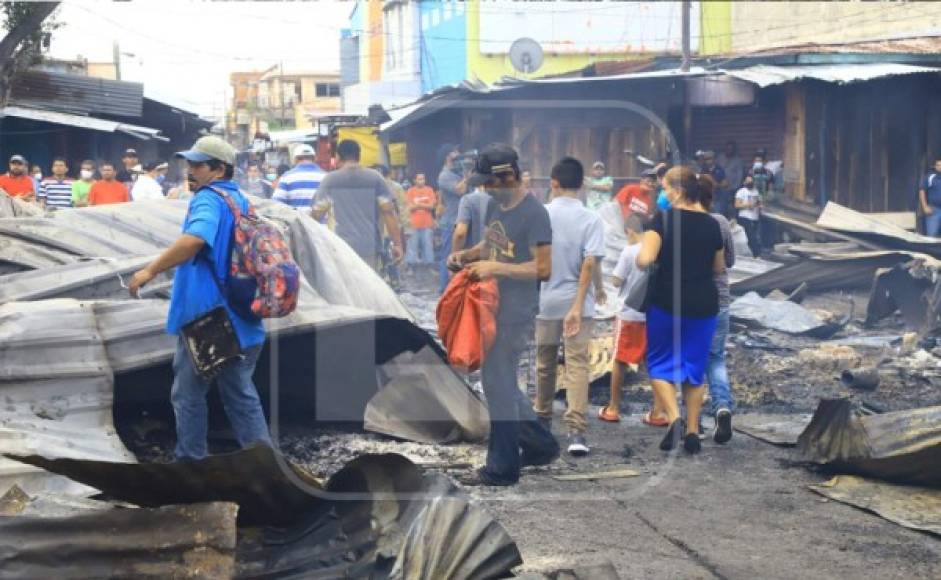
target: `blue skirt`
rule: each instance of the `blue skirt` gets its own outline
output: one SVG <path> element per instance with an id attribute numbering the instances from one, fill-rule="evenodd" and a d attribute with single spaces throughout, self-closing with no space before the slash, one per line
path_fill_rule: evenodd
<path id="1" fill-rule="evenodd" d="M 647 312 L 647 359 L 648 373 L 651 379 L 657 379 L 677 384 L 703 385 L 712 339 L 716 329 L 716 317 L 702 318 L 676 317 L 651 305 Z"/>

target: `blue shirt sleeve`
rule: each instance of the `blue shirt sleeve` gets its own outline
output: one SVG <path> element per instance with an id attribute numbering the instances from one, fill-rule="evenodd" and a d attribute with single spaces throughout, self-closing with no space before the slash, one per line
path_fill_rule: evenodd
<path id="1" fill-rule="evenodd" d="M 209 247 L 213 247 L 221 224 L 221 214 L 223 201 L 216 195 L 197 194 L 192 200 L 189 207 L 189 211 L 183 233 L 201 238 Z"/>
<path id="2" fill-rule="evenodd" d="M 583 257 L 603 257 L 605 253 L 604 240 L 604 227 L 600 216 L 595 215 L 589 228 L 585 246 L 583 250 Z"/>

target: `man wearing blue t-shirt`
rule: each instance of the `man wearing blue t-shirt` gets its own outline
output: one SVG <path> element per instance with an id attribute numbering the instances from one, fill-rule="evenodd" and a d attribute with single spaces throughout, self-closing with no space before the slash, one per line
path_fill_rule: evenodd
<path id="1" fill-rule="evenodd" d="M 166 329 L 175 336 L 187 324 L 221 305 L 225 307 L 238 339 L 243 358 L 224 367 L 216 379 L 228 418 L 242 448 L 256 441 L 270 442 L 268 429 L 259 397 L 251 378 L 265 339 L 265 331 L 260 319 L 240 316 L 223 297 L 219 281 L 226 281 L 235 219 L 222 195 L 212 189 L 224 190 L 235 202 L 242 212 L 247 212 L 249 205 L 233 180 L 236 151 L 227 143 L 214 135 L 198 139 L 191 149 L 176 154 L 188 162 L 188 172 L 197 185 L 183 225 L 183 234 L 148 266 L 134 274 L 129 286 L 131 294 L 136 296 L 140 288 L 164 271 L 176 267 Z M 176 421 L 177 443 L 175 454 L 178 459 L 201 459 L 207 455 L 207 433 L 208 415 L 206 398 L 210 385 L 197 374 L 189 353 L 180 337 L 173 363 L 175 375 L 171 396 Z"/>
<path id="2" fill-rule="evenodd" d="M 941 236 L 941 158 L 934 161 L 934 168 L 923 180 L 919 192 L 919 200 L 922 211 L 925 217 L 925 225 L 926 235 L 933 237 L 937 237 Z"/>

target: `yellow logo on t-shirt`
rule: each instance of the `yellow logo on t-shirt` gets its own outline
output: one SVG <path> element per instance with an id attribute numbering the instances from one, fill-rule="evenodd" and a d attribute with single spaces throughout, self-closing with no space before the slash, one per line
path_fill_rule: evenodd
<path id="1" fill-rule="evenodd" d="M 515 245 L 509 238 L 506 233 L 505 228 L 501 222 L 497 220 L 489 224 L 485 233 L 485 239 L 490 251 L 490 260 L 496 261 L 507 262 L 512 261 L 516 258 L 515 253 Z"/>

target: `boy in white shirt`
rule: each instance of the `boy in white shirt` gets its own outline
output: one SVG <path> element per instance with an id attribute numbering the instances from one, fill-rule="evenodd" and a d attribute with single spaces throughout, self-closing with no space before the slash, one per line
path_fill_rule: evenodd
<path id="1" fill-rule="evenodd" d="M 599 419 L 610 422 L 620 422 L 620 409 L 621 389 L 625 372 L 629 364 L 637 368 L 644 359 L 646 352 L 646 317 L 644 313 L 636 311 L 623 304 L 633 287 L 644 272 L 636 266 L 636 258 L 638 254 L 646 220 L 645 216 L 635 212 L 625 219 L 625 232 L 627 236 L 627 245 L 622 251 L 613 273 L 613 286 L 620 288 L 618 300 L 623 306 L 618 315 L 618 322 L 616 328 L 616 352 L 612 370 L 610 386 L 611 397 L 608 405 L 600 409 L 598 415 Z M 654 404 L 654 409 L 645 415 L 644 422 L 653 425 L 667 425 L 666 419 Z"/>

